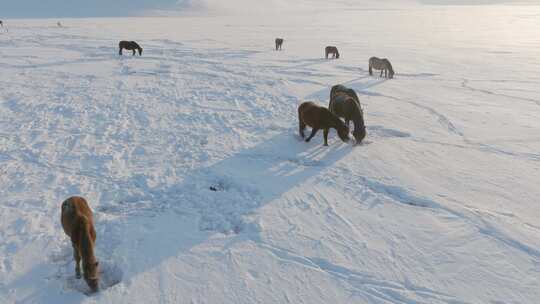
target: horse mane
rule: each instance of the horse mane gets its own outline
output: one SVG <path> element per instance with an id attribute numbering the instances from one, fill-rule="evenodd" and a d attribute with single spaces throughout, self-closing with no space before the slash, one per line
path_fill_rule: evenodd
<path id="1" fill-rule="evenodd" d="M 389 71 L 393 74 L 394 74 L 394 71 L 392 66 L 389 60 L 385 58 L 384 60 L 385 62 L 388 66 Z"/>
<path id="2" fill-rule="evenodd" d="M 365 129 L 365 124 L 363 116 L 363 110 L 360 103 L 356 101 L 353 102 L 355 109 L 356 107 L 358 111 L 353 112 L 356 113 L 358 113 L 359 117 L 355 117 L 355 119 L 361 120 L 361 122 Z"/>

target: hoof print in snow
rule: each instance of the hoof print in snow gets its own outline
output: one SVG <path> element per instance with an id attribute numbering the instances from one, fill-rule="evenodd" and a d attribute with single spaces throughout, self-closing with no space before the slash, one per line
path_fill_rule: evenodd
<path id="1" fill-rule="evenodd" d="M 398 130 L 386 128 L 382 126 L 372 126 L 368 127 L 369 134 L 370 134 L 374 136 L 386 138 L 404 138 L 409 137 L 412 135 L 410 133 L 404 132 Z"/>
<path id="2" fill-rule="evenodd" d="M 119 266 L 107 261 L 100 261 L 100 269 L 99 288 L 97 292 L 92 292 L 88 286 L 83 278 L 78 279 L 73 272 L 73 263 L 68 263 L 66 268 L 63 269 L 63 275 L 60 275 L 60 277 L 66 277 L 66 284 L 65 289 L 79 292 L 89 296 L 93 295 L 109 288 L 121 282 L 123 277 L 123 272 Z"/>
<path id="3" fill-rule="evenodd" d="M 100 263 L 101 267 L 100 278 L 100 290 L 107 289 L 121 282 L 123 278 L 123 272 L 119 266 L 115 264 L 106 261 Z"/>

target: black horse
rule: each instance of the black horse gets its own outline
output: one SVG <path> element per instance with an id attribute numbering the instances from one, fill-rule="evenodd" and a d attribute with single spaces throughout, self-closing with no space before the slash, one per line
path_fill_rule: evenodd
<path id="1" fill-rule="evenodd" d="M 119 55 L 122 55 L 122 51 L 123 49 L 132 50 L 133 52 L 133 57 L 136 53 L 136 50 L 138 50 L 140 56 L 142 56 L 142 53 L 143 49 L 134 41 L 120 41 L 119 44 Z"/>
<path id="2" fill-rule="evenodd" d="M 329 110 L 334 114 L 345 119 L 345 123 L 348 127 L 352 119 L 354 126 L 353 135 L 358 145 L 366 137 L 366 129 L 363 116 L 363 112 L 357 95 L 355 91 L 342 85 L 336 85 L 332 87 L 330 95 Z"/>
<path id="3" fill-rule="evenodd" d="M 284 41 L 284 39 L 282 38 L 276 38 L 275 41 L 275 47 L 276 51 L 280 50 L 282 49 L 282 45 Z"/>

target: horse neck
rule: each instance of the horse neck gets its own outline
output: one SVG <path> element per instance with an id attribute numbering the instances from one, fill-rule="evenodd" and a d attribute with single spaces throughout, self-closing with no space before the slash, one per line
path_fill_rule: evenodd
<path id="1" fill-rule="evenodd" d="M 362 131 L 366 128 L 365 127 L 362 110 L 359 105 L 356 101 L 353 100 L 349 102 L 352 106 L 352 118 L 354 125 L 354 130 L 357 131 Z"/>
<path id="2" fill-rule="evenodd" d="M 388 61 L 386 61 L 388 70 L 392 73 L 394 73 L 393 67 L 392 66 L 390 62 Z"/>
<path id="3" fill-rule="evenodd" d="M 81 255 L 84 264 L 95 263 L 96 259 L 94 255 L 94 247 L 93 240 L 90 233 L 91 227 L 88 219 L 84 216 L 80 216 L 80 219 L 78 227 L 79 231 L 78 230 L 79 238 L 79 243 Z"/>

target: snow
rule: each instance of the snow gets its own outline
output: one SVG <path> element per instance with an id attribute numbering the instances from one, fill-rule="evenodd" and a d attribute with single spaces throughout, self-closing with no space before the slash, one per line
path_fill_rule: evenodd
<path id="1" fill-rule="evenodd" d="M 407 2 L 301 1 L 288 8 L 285 1 L 272 1 L 249 12 L 249 1 L 234 0 L 226 7 L 213 0 L 197 6 L 197 13 L 167 18 L 150 17 L 62 19 L 4 19 L 9 31 L 0 35 L 0 303 L 536 303 L 540 295 L 540 208 L 538 204 L 540 172 L 540 82 L 538 6 L 433 6 Z M 322 132 L 308 144 L 299 140 L 296 106 L 308 99 L 327 105 L 330 87 L 339 82 L 357 90 L 364 110 L 368 134 L 362 145 L 343 144 L 331 130 L 328 148 L 322 146 Z M 93 207 L 97 233 L 96 253 L 102 269 L 101 292 L 90 295 L 83 280 L 76 280 L 70 242 L 60 227 L 60 202 L 72 195 L 83 195 Z M 369 56 L 389 57 L 396 71 L 395 79 L 387 80 L 366 73 Z M 136 40 L 144 47 L 143 57 L 118 56 L 116 46 L 122 39 Z M 337 45 L 343 58 L 336 60 L 322 59 L 325 45 Z M 286 38 L 281 52 L 273 51 L 274 37 Z"/>

